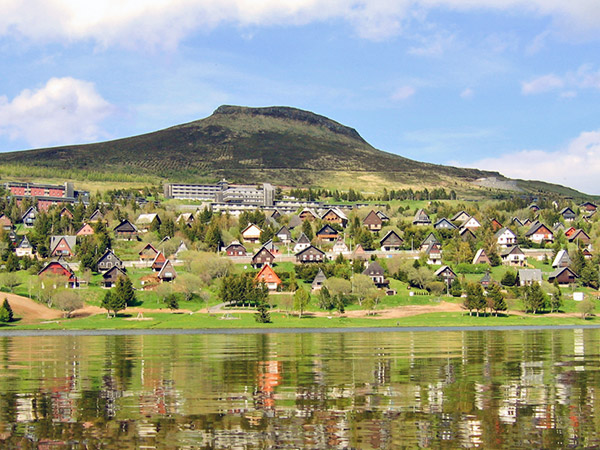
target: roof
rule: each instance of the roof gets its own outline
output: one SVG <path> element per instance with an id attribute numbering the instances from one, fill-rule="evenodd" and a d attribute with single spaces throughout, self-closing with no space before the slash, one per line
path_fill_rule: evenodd
<path id="1" fill-rule="evenodd" d="M 251 223 L 247 225 L 242 232 L 241 231 L 242 236 L 250 230 L 250 229 L 254 228 L 259 231 L 258 232 L 262 233 L 262 232 L 261 228 L 254 224 Z"/>
<path id="2" fill-rule="evenodd" d="M 468 220 L 471 216 L 463 210 L 461 210 L 453 216 L 450 220 L 455 221 L 459 220 L 459 219 L 463 220 L 464 221 Z M 462 216 L 465 215 L 468 217 L 461 219 L 461 215 Z"/>
<path id="3" fill-rule="evenodd" d="M 113 255 L 116 260 L 121 261 L 119 257 L 116 255 L 112 249 L 106 249 L 104 253 L 102 255 L 98 260 L 98 263 L 101 263 L 100 262 L 111 254 Z"/>
<path id="4" fill-rule="evenodd" d="M 168 278 L 174 279 L 177 275 L 177 274 L 170 260 L 167 259 L 161 268 L 157 275 L 158 279 L 167 278 L 167 274 L 166 272 L 167 270 L 171 270 L 171 276 Z"/>
<path id="5" fill-rule="evenodd" d="M 544 228 L 549 231 L 552 235 L 552 232 L 547 226 L 540 222 L 536 220 L 536 221 L 532 223 L 530 228 L 525 234 L 525 236 L 530 236 L 537 233 L 541 228 Z"/>
<path id="6" fill-rule="evenodd" d="M 310 244 L 310 241 L 307 236 L 303 233 L 301 233 L 301 234 L 297 241 L 295 242 L 298 244 Z"/>
<path id="7" fill-rule="evenodd" d="M 117 232 L 126 233 L 130 233 L 137 232 L 137 229 L 129 220 L 125 219 L 118 225 L 114 228 L 114 231 Z"/>
<path id="8" fill-rule="evenodd" d="M 384 275 L 384 270 L 379 264 L 377 261 L 372 261 L 368 266 L 362 273 L 365 275 L 370 276 L 379 276 Z"/>
<path id="9" fill-rule="evenodd" d="M 260 282 L 271 283 L 276 283 L 277 285 L 281 284 L 281 280 L 270 265 L 266 264 L 260 270 L 255 277 L 255 281 L 256 280 Z"/>
<path id="10" fill-rule="evenodd" d="M 398 234 L 395 230 L 389 230 L 384 237 L 380 240 L 380 244 L 385 246 L 385 242 L 389 239 L 391 238 L 393 239 L 400 244 L 403 243 L 403 240 Z"/>
<path id="11" fill-rule="evenodd" d="M 481 249 L 478 249 L 474 257 L 472 262 L 473 264 L 477 264 L 477 261 L 481 258 L 485 258 L 489 260 L 489 259 L 484 249 L 483 248 L 479 248 Z"/>
<path id="12" fill-rule="evenodd" d="M 291 237 L 291 233 L 288 227 L 286 226 L 282 226 L 276 233 L 277 236 L 282 235 L 288 236 Z"/>
<path id="13" fill-rule="evenodd" d="M 373 210 L 371 210 L 363 220 L 363 224 L 377 225 L 383 223 L 383 219 Z"/>
<path id="14" fill-rule="evenodd" d="M 288 224 L 289 229 L 292 229 L 300 225 L 301 225 L 302 221 L 298 215 L 295 215 L 291 216 L 289 221 Z"/>
<path id="15" fill-rule="evenodd" d="M 34 216 L 37 215 L 37 208 L 34 206 L 32 206 L 28 208 L 22 216 L 21 219 L 22 220 L 29 216 L 31 212 Z"/>
<path id="16" fill-rule="evenodd" d="M 60 236 L 51 236 L 50 245 L 50 253 L 52 253 L 63 239 L 70 249 L 72 250 L 75 248 L 76 242 L 76 236 L 71 236 L 64 235 Z"/>
<path id="17" fill-rule="evenodd" d="M 480 283 L 484 283 L 488 284 L 492 282 L 492 279 L 489 271 L 486 271 L 486 272 L 482 278 L 480 279 Z"/>
<path id="18" fill-rule="evenodd" d="M 324 258 L 325 254 L 322 250 L 321 250 L 318 248 L 311 245 L 310 246 L 302 250 L 295 255 L 295 256 L 299 256 L 303 254 L 304 253 L 311 251 L 315 251 L 323 255 Z"/>
<path id="19" fill-rule="evenodd" d="M 559 214 L 564 215 L 566 214 L 575 216 L 576 215 L 574 211 L 569 207 L 564 207 L 559 213 Z"/>
<path id="20" fill-rule="evenodd" d="M 429 233 L 427 237 L 422 241 L 421 246 L 428 245 L 432 243 L 440 243 L 440 242 L 433 233 Z"/>
<path id="21" fill-rule="evenodd" d="M 431 221 L 429 217 L 426 212 L 423 209 L 419 209 L 415 215 L 413 222 L 414 223 L 418 222 L 422 222 L 431 223 Z"/>
<path id="22" fill-rule="evenodd" d="M 312 285 L 319 284 L 320 282 L 320 284 L 324 283 L 327 279 L 327 278 L 321 268 L 318 272 L 317 274 L 313 280 Z"/>
<path id="23" fill-rule="evenodd" d="M 448 270 L 449 271 L 455 276 L 457 275 L 455 273 L 449 266 L 445 265 L 436 270 L 434 274 L 437 277 L 441 276 L 444 272 Z"/>
<path id="24" fill-rule="evenodd" d="M 120 267 L 116 265 L 112 267 L 102 275 L 103 279 L 115 279 L 119 277 L 119 276 L 123 276 L 126 277 L 127 275 L 125 271 L 121 268 Z"/>
<path id="25" fill-rule="evenodd" d="M 542 282 L 542 273 L 540 269 L 519 269 L 518 274 L 519 280 L 522 282 Z"/>
<path id="26" fill-rule="evenodd" d="M 317 231 L 316 235 L 336 235 L 336 236 L 340 233 L 332 227 L 330 225 L 326 224 L 318 231 Z"/>
<path id="27" fill-rule="evenodd" d="M 348 219 L 346 215 L 340 209 L 336 207 L 334 207 L 326 210 L 322 217 L 323 218 L 330 212 L 332 212 L 337 215 L 340 219 L 347 221 Z"/>
<path id="28" fill-rule="evenodd" d="M 558 268 L 548 275 L 549 280 L 552 279 L 556 278 L 562 274 L 563 272 L 568 271 L 572 273 L 574 277 L 579 278 L 579 276 L 569 267 L 561 267 L 563 268 Z"/>
<path id="29" fill-rule="evenodd" d="M 570 266 L 571 260 L 567 251 L 563 249 L 561 249 L 557 254 L 555 258 L 552 263 L 552 267 L 556 267 L 560 265 L 565 263 Z"/>
<path id="30" fill-rule="evenodd" d="M 442 218 L 438 220 L 437 220 L 434 225 L 434 228 L 438 228 L 442 226 L 442 224 L 445 224 L 447 228 L 454 229 L 458 228 L 448 219 L 446 218 Z"/>
<path id="31" fill-rule="evenodd" d="M 524 254 L 518 245 L 514 245 L 512 246 L 507 248 L 503 250 L 500 254 L 500 256 L 507 256 L 511 254 L 516 253 L 524 255 Z"/>
<path id="32" fill-rule="evenodd" d="M 27 237 L 25 235 L 17 247 L 18 248 L 33 248 L 33 247 Z"/>
<path id="33" fill-rule="evenodd" d="M 245 249 L 244 245 L 239 242 L 240 241 L 235 240 L 230 243 L 230 244 L 225 247 L 225 250 L 229 249 L 231 247 L 235 246 L 239 246 Z"/>

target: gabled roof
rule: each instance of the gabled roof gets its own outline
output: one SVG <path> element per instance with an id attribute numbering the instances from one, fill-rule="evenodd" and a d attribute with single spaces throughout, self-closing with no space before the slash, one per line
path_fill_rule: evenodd
<path id="1" fill-rule="evenodd" d="M 284 235 L 290 238 L 291 238 L 291 233 L 288 227 L 287 226 L 283 226 L 276 232 L 276 236 Z"/>
<path id="2" fill-rule="evenodd" d="M 537 233 L 543 228 L 549 232 L 550 234 L 554 234 L 552 232 L 547 226 L 540 222 L 536 220 L 537 221 L 533 222 L 530 228 L 525 234 L 525 236 L 530 236 Z"/>
<path id="3" fill-rule="evenodd" d="M 484 259 L 488 261 L 489 261 L 489 259 L 484 249 L 483 248 L 479 248 L 481 249 L 478 249 L 473 259 L 472 263 L 475 264 L 480 264 L 479 261 L 480 259 Z"/>
<path id="4" fill-rule="evenodd" d="M 177 274 L 170 260 L 167 259 L 156 276 L 160 279 L 167 278 L 167 275 L 171 274 L 168 278 L 172 279 L 176 278 Z"/>
<path id="5" fill-rule="evenodd" d="M 563 249 L 561 249 L 557 254 L 555 258 L 552 263 L 552 267 L 557 267 L 561 265 L 565 265 L 567 266 L 571 264 L 571 260 L 569 255 L 567 251 Z"/>
<path id="6" fill-rule="evenodd" d="M 244 251 L 246 250 L 244 245 L 239 242 L 240 241 L 235 240 L 230 243 L 230 244 L 226 246 L 224 250 L 226 251 L 231 247 L 241 247 L 245 250 Z"/>
<path id="7" fill-rule="evenodd" d="M 328 224 L 325 224 L 316 234 L 317 236 L 322 235 L 333 235 L 338 236 L 339 232 Z"/>
<path id="8" fill-rule="evenodd" d="M 440 242 L 433 233 L 429 233 L 427 237 L 422 241 L 421 246 L 428 245 L 432 243 L 440 243 Z"/>
<path id="9" fill-rule="evenodd" d="M 375 213 L 384 221 L 389 221 L 390 219 L 386 214 L 379 210 Z"/>
<path id="10" fill-rule="evenodd" d="M 155 220 L 159 221 L 160 223 L 160 219 L 157 213 L 146 213 L 144 214 L 140 214 L 136 220 L 135 224 L 140 225 L 149 225 Z"/>
<path id="11" fill-rule="evenodd" d="M 33 248 L 32 244 L 30 242 L 26 236 L 25 235 L 17 247 L 18 248 L 22 249 Z"/>
<path id="12" fill-rule="evenodd" d="M 433 253 L 441 253 L 441 244 L 438 242 L 431 242 L 427 247 L 424 252 L 425 254 L 430 255 Z"/>
<path id="13" fill-rule="evenodd" d="M 52 260 L 47 263 L 38 273 L 38 275 L 40 275 L 44 273 L 50 266 L 54 265 L 58 265 L 63 269 L 65 273 L 69 274 L 70 278 L 74 276 L 74 272 L 70 267 L 62 258 L 57 258 L 59 259 Z"/>
<path id="14" fill-rule="evenodd" d="M 372 261 L 362 273 L 363 274 L 369 276 L 383 276 L 384 274 L 384 270 L 381 266 L 377 261 Z"/>
<path id="15" fill-rule="evenodd" d="M 13 225 L 11 220 L 5 214 L 1 214 L 0 217 L 0 226 L 11 226 Z"/>
<path id="16" fill-rule="evenodd" d="M 60 242 L 64 240 L 64 241 L 67 245 L 71 251 L 73 251 L 75 247 L 76 243 L 76 236 L 71 236 L 64 235 L 60 236 L 51 236 L 50 243 L 50 253 L 53 253 L 56 249 L 56 248 L 60 243 Z"/>
<path id="17" fill-rule="evenodd" d="M 367 259 L 367 255 L 364 249 L 361 244 L 357 244 L 355 248 L 352 253 L 352 259 L 360 259 L 365 260 Z"/>
<path id="18" fill-rule="evenodd" d="M 79 230 L 76 233 L 77 236 L 85 234 L 87 234 L 88 233 L 83 233 L 84 229 L 90 229 L 91 231 L 90 235 L 91 234 L 95 234 L 95 232 L 93 228 L 90 224 L 86 223 L 83 223 Z"/>
<path id="19" fill-rule="evenodd" d="M 471 229 L 472 228 L 462 228 L 459 233 L 461 237 L 466 238 L 477 238 Z"/>
<path id="20" fill-rule="evenodd" d="M 579 278 L 579 274 L 578 276 L 570 267 L 561 267 L 563 268 L 558 268 L 551 273 L 549 274 L 548 279 L 550 280 L 556 278 L 566 271 L 570 272 L 575 278 Z"/>
<path id="21" fill-rule="evenodd" d="M 102 219 L 103 219 L 104 215 L 102 213 L 99 209 L 96 209 L 90 216 L 88 221 L 92 222 L 93 221 L 98 221 Z"/>
<path id="22" fill-rule="evenodd" d="M 449 266 L 445 265 L 435 271 L 434 276 L 438 277 L 442 275 L 444 272 L 449 271 L 455 278 L 456 276 L 456 274 Z"/>
<path id="23" fill-rule="evenodd" d="M 588 241 L 590 240 L 590 236 L 583 230 L 579 229 L 576 231 L 567 238 L 571 242 L 579 240 Z"/>
<path id="24" fill-rule="evenodd" d="M 373 210 L 371 210 L 363 220 L 363 224 L 370 225 L 380 225 L 383 223 L 383 219 Z"/>
<path id="25" fill-rule="evenodd" d="M 492 279 L 489 271 L 486 271 L 486 272 L 482 278 L 480 279 L 480 283 L 483 284 L 488 284 L 492 283 Z"/>
<path id="26" fill-rule="evenodd" d="M 113 257 L 120 262 L 122 262 L 120 258 L 117 256 L 116 255 L 112 249 L 106 249 L 105 251 L 100 258 L 99 258 L 97 263 L 100 263 L 110 255 L 112 254 Z"/>
<path id="27" fill-rule="evenodd" d="M 327 278 L 321 268 L 318 272 L 317 274 L 313 280 L 311 284 L 314 286 L 319 284 L 323 284 L 327 279 Z"/>
<path id="28" fill-rule="evenodd" d="M 542 273 L 540 269 L 520 269 L 518 272 L 519 281 L 524 282 L 542 282 Z"/>
<path id="29" fill-rule="evenodd" d="M 37 214 L 37 208 L 34 206 L 30 206 L 21 217 L 21 221 L 22 221 L 27 217 L 30 215 L 32 215 L 35 217 Z"/>
<path id="30" fill-rule="evenodd" d="M 497 239 L 501 237 L 505 232 L 510 232 L 514 238 L 516 235 L 513 231 L 506 227 L 503 227 L 495 233 L 494 237 Z"/>
<path id="31" fill-rule="evenodd" d="M 519 254 L 524 255 L 523 251 L 522 251 L 518 245 L 514 245 L 512 246 L 507 248 L 503 250 L 500 254 L 500 256 L 507 256 L 511 254 Z"/>
<path id="32" fill-rule="evenodd" d="M 275 256 L 270 249 L 264 245 L 260 247 L 253 256 L 252 259 L 253 260 L 260 254 L 264 252 L 267 252 L 273 260 L 275 257 Z"/>
<path id="33" fill-rule="evenodd" d="M 310 241 L 307 236 L 303 233 L 301 233 L 301 234 L 296 242 L 298 244 L 310 244 Z"/>
<path id="34" fill-rule="evenodd" d="M 512 224 L 513 223 L 520 227 L 521 226 L 525 225 L 524 224 L 522 220 L 516 217 L 515 216 L 512 220 Z"/>
<path id="35" fill-rule="evenodd" d="M 289 229 L 293 229 L 302 224 L 302 221 L 298 215 L 294 215 L 292 216 L 291 216 L 289 221 L 288 224 Z"/>
<path id="36" fill-rule="evenodd" d="M 312 252 L 317 251 L 315 252 L 322 254 L 324 258 L 325 257 L 325 253 L 321 250 L 318 248 L 311 245 L 310 246 L 302 250 L 295 255 L 295 256 L 299 256 L 303 254 L 308 252 Z"/>
<path id="37" fill-rule="evenodd" d="M 254 224 L 250 223 L 241 231 L 242 236 L 252 229 L 255 228 L 259 233 L 263 233 L 262 232 L 261 228 Z"/>
<path id="38" fill-rule="evenodd" d="M 569 207 L 565 207 L 558 213 L 564 216 L 565 215 L 571 216 L 575 216 L 577 214 Z"/>
<path id="39" fill-rule="evenodd" d="M 414 220 L 413 218 L 413 223 L 431 223 L 431 221 L 429 217 L 426 212 L 422 209 L 419 209 L 415 215 Z"/>
<path id="40" fill-rule="evenodd" d="M 314 209 L 310 208 L 305 208 L 300 212 L 299 216 L 304 214 L 307 213 L 313 216 L 315 219 L 320 217 Z"/>
<path id="41" fill-rule="evenodd" d="M 140 250 L 139 255 L 140 255 L 146 251 L 146 250 L 150 250 L 157 254 L 160 252 L 150 243 L 148 243 Z"/>
<path id="42" fill-rule="evenodd" d="M 259 282 L 264 282 L 268 284 L 271 283 L 276 283 L 277 285 L 281 285 L 281 280 L 270 265 L 266 264 L 260 270 L 257 274 L 254 279 Z"/>
<path id="43" fill-rule="evenodd" d="M 434 227 L 435 229 L 442 228 L 455 229 L 457 228 L 449 219 L 445 218 L 441 218 L 435 222 Z"/>
<path id="44" fill-rule="evenodd" d="M 344 221 L 347 221 L 348 219 L 344 212 L 342 212 L 339 208 L 335 207 L 327 209 L 322 215 L 321 218 L 323 218 L 330 212 L 331 212 L 338 216 L 338 217 Z"/>
<path id="45" fill-rule="evenodd" d="M 159 251 L 154 258 L 151 265 L 152 268 L 155 269 L 159 267 L 162 267 L 167 260 L 164 254 L 160 251 Z"/>
<path id="46" fill-rule="evenodd" d="M 562 222 L 558 222 L 554 224 L 553 229 L 553 230 L 557 231 L 566 229 L 565 228 L 565 226 Z"/>
<path id="47" fill-rule="evenodd" d="M 398 235 L 395 230 L 389 230 L 386 234 L 380 241 L 380 245 L 385 245 L 386 241 L 392 239 L 401 244 L 404 242 L 402 238 Z"/>
<path id="48" fill-rule="evenodd" d="M 104 280 L 111 279 L 109 280 L 115 279 L 115 280 L 119 277 L 127 277 L 125 270 L 115 265 L 105 272 L 102 276 Z"/>
<path id="49" fill-rule="evenodd" d="M 453 216 L 450 220 L 453 221 L 457 221 L 459 220 L 464 222 L 464 221 L 468 220 L 471 216 L 463 210 L 461 210 Z"/>
<path id="50" fill-rule="evenodd" d="M 115 233 L 116 232 L 125 233 L 134 233 L 138 231 L 137 229 L 129 220 L 125 219 L 118 225 L 114 228 Z"/>

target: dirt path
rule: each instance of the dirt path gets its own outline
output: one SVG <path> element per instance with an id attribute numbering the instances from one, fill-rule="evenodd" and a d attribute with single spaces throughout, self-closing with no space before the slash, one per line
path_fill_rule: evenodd
<path id="1" fill-rule="evenodd" d="M 28 323 L 37 322 L 41 320 L 54 320 L 63 317 L 63 312 L 49 308 L 28 298 L 14 294 L 2 293 L 0 296 L 0 302 L 3 302 L 4 298 L 7 299 L 13 311 L 15 317 L 20 319 L 20 323 Z"/>

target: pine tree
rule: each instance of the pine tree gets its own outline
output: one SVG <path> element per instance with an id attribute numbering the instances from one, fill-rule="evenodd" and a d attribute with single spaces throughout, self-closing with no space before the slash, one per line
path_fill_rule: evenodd
<path id="1" fill-rule="evenodd" d="M 312 241 L 314 237 L 314 232 L 310 221 L 305 219 L 302 225 L 302 232 L 306 235 L 308 239 Z"/>
<path id="2" fill-rule="evenodd" d="M 507 311 L 507 305 L 503 294 L 502 294 L 500 286 L 494 283 L 493 283 L 488 286 L 487 290 L 488 294 L 488 305 L 490 309 L 494 311 L 496 316 L 498 315 L 498 311 Z"/>
<path id="3" fill-rule="evenodd" d="M 262 302 L 258 304 L 257 309 L 257 313 L 254 315 L 256 322 L 261 323 L 271 323 L 271 319 L 267 303 L 266 302 Z"/>
<path id="4" fill-rule="evenodd" d="M 127 277 L 118 277 L 117 280 L 115 290 L 115 296 L 127 306 L 127 305 L 131 306 L 135 301 L 136 296 L 133 287 L 131 280 Z"/>
<path id="5" fill-rule="evenodd" d="M 12 309 L 7 299 L 5 297 L 3 304 L 2 303 L 2 308 L 6 310 L 8 314 L 8 322 L 9 322 L 13 321 L 14 317 L 14 314 Z"/>

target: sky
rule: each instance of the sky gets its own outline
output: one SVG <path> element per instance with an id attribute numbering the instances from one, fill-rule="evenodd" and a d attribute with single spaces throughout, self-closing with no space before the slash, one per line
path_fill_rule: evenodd
<path id="1" fill-rule="evenodd" d="M 597 0 L 327 0 L 95 0 L 0 0 L 0 152 L 92 142 L 141 134 L 206 117 L 222 104 L 253 106 L 290 106 L 313 111 L 356 129 L 373 147 L 421 161 L 494 170 L 513 178 L 536 179 L 563 184 L 591 194 L 600 194 L 600 20 Z"/>

